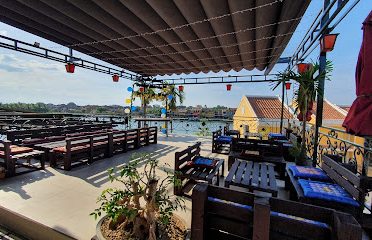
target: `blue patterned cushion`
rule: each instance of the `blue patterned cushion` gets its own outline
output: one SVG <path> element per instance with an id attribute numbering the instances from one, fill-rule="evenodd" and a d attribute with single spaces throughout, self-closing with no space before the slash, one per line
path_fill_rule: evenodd
<path id="1" fill-rule="evenodd" d="M 213 168 L 216 165 L 217 161 L 216 159 L 206 158 L 202 157 L 198 157 L 193 161 L 193 165 L 196 166 L 205 167 L 209 167 Z"/>
<path id="2" fill-rule="evenodd" d="M 299 178 L 303 178 L 315 180 L 329 181 L 331 180 L 323 170 L 318 168 L 313 167 L 299 166 L 292 165 L 287 168 L 292 171 L 292 173 L 294 177 Z"/>
<path id="3" fill-rule="evenodd" d="M 322 228 L 329 228 L 329 226 L 325 223 L 317 221 L 306 219 L 301 217 L 297 217 L 292 215 L 285 214 L 273 211 L 270 212 L 271 216 L 276 216 L 291 219 L 299 221 L 304 222 L 311 224 L 316 225 Z M 208 201 L 220 203 L 223 203 L 246 209 L 250 211 L 253 211 L 253 207 L 248 205 L 241 204 L 229 201 L 211 197 L 208 197 Z"/>
<path id="4" fill-rule="evenodd" d="M 232 142 L 232 138 L 234 137 L 228 136 L 219 136 L 216 140 L 217 142 L 222 143 L 226 143 L 228 144 Z"/>
<path id="5" fill-rule="evenodd" d="M 357 207 L 359 207 L 359 203 L 354 199 L 353 199 L 351 195 L 340 186 L 336 184 L 332 183 L 312 181 L 311 180 L 299 179 L 298 182 L 303 190 L 304 194 L 305 197 L 326 200 L 351 205 Z"/>

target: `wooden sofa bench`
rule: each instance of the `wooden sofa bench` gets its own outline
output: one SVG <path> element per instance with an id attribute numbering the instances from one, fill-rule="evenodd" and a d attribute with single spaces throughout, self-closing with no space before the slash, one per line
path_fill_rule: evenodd
<path id="1" fill-rule="evenodd" d="M 216 162 L 215 166 L 212 168 L 199 167 L 194 165 L 192 166 L 188 166 L 188 163 L 194 161 L 200 157 L 200 149 L 201 143 L 197 142 L 196 144 L 185 149 L 179 152 L 175 152 L 175 173 L 177 177 L 181 180 L 182 184 L 181 186 L 174 187 L 174 194 L 180 196 L 185 194 L 185 190 L 189 184 L 193 184 L 199 181 L 204 181 L 212 184 L 214 179 L 216 178 L 216 183 L 219 184 L 219 177 L 223 176 L 224 170 L 224 160 L 215 158 Z"/>
<path id="2" fill-rule="evenodd" d="M 33 148 L 11 145 L 10 141 L 5 140 L 0 142 L 0 166 L 3 165 L 6 172 L 6 176 L 9 177 L 28 172 L 38 170 L 45 169 L 45 160 L 43 151 L 35 150 Z M 20 168 L 25 168 L 29 170 L 18 172 L 15 170 Z M 32 161 L 36 160 L 40 162 L 40 164 L 35 165 Z"/>
<path id="3" fill-rule="evenodd" d="M 331 209 L 306 204 L 273 198 L 269 198 L 259 197 L 253 194 L 200 183 L 194 187 L 192 197 L 192 208 L 191 239 L 195 240 L 214 239 L 222 239 L 237 240 L 245 239 L 262 240 L 277 239 L 298 240 L 302 239 L 313 240 L 362 240 L 362 230 L 360 226 L 353 216 Z"/>
<path id="4" fill-rule="evenodd" d="M 325 155 L 322 155 L 322 159 L 321 168 L 328 176 L 332 182 L 337 184 L 343 188 L 347 192 L 359 203 L 359 207 L 348 204 L 338 202 L 324 199 L 317 198 L 313 198 L 305 197 L 304 192 L 299 182 L 299 178 L 296 178 L 290 169 L 287 168 L 287 172 L 286 187 L 290 189 L 291 199 L 310 204 L 332 208 L 337 210 L 342 211 L 349 213 L 353 215 L 359 219 L 362 217 L 363 211 L 365 207 L 365 199 L 367 192 L 368 185 L 371 183 L 370 178 L 361 176 L 352 172 L 338 163 L 336 161 Z M 313 180 L 316 181 L 322 181 L 320 180 Z"/>

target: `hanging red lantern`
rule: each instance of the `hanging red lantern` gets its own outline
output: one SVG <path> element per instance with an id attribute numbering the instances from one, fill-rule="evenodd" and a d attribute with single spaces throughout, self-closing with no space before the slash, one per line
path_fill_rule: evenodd
<path id="1" fill-rule="evenodd" d="M 299 74 L 306 72 L 309 68 L 309 64 L 305 63 L 299 63 L 298 65 L 297 63 L 298 73 L 301 73 Z"/>
<path id="2" fill-rule="evenodd" d="M 231 86 L 231 84 L 227 84 L 226 87 L 227 91 L 231 91 L 232 84 Z"/>
<path id="3" fill-rule="evenodd" d="M 320 46 L 321 52 L 329 52 L 333 50 L 335 45 L 335 44 L 338 34 L 325 34 L 320 40 Z"/>
<path id="4" fill-rule="evenodd" d="M 184 86 L 181 85 L 177 88 L 179 88 L 179 91 L 182 91 L 180 92 L 184 91 Z"/>
<path id="5" fill-rule="evenodd" d="M 286 90 L 290 90 L 291 87 L 291 83 L 290 82 L 286 82 L 285 85 Z"/>
<path id="6" fill-rule="evenodd" d="M 139 88 L 140 92 L 144 92 L 144 87 L 141 87 Z"/>
<path id="7" fill-rule="evenodd" d="M 119 76 L 116 74 L 115 74 L 112 76 L 113 82 L 118 82 L 119 80 Z"/>
<path id="8" fill-rule="evenodd" d="M 65 66 L 67 74 L 68 73 L 74 73 L 75 67 L 76 66 L 72 63 L 67 63 Z"/>

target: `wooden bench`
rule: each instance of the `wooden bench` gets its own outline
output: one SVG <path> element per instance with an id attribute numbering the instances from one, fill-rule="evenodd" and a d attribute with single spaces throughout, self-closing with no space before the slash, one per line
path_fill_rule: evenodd
<path id="1" fill-rule="evenodd" d="M 217 161 L 216 165 L 212 168 L 199 167 L 193 166 L 190 167 L 186 165 L 188 162 L 193 161 L 199 157 L 200 157 L 200 149 L 201 143 L 197 142 L 196 144 L 185 149 L 179 152 L 175 152 L 175 173 L 177 177 L 181 180 L 183 186 L 174 187 L 174 194 L 179 196 L 183 195 L 187 196 L 185 194 L 185 190 L 189 183 L 193 184 L 198 181 L 203 181 L 207 182 L 212 185 L 213 179 L 216 178 L 216 184 L 219 184 L 219 177 L 224 175 L 224 159 L 216 159 Z"/>
<path id="2" fill-rule="evenodd" d="M 284 180 L 286 163 L 283 156 L 283 145 L 281 142 L 265 140 L 250 139 L 238 138 L 232 138 L 231 150 L 228 159 L 228 169 L 230 169 L 237 158 L 238 159 L 252 161 L 273 163 L 276 169 L 280 176 Z"/>
<path id="3" fill-rule="evenodd" d="M 22 147 L 11 145 L 10 141 L 5 140 L 0 142 L 0 160 L 2 160 L 2 164 L 0 161 L 0 165 L 3 165 L 6 171 L 6 176 L 11 177 L 19 174 L 26 173 L 31 171 L 40 170 L 45 168 L 45 163 L 44 152 L 27 147 Z M 24 168 L 28 169 L 28 170 L 17 173 L 16 168 Z M 34 160 L 40 161 L 40 164 L 36 165 L 31 162 Z"/>
<path id="4" fill-rule="evenodd" d="M 51 166 L 61 167 L 65 170 L 71 170 L 72 166 L 79 165 L 83 163 L 91 163 L 95 160 L 105 157 L 110 157 L 119 152 L 125 152 L 132 149 L 136 149 L 142 146 L 148 145 L 151 143 L 157 143 L 157 131 L 151 130 L 148 128 L 144 128 L 140 129 L 134 129 L 123 131 L 106 132 L 98 134 L 67 138 L 65 142 L 58 142 L 45 145 L 38 145 L 38 147 L 46 149 L 52 148 L 50 155 L 49 153 Z"/>
<path id="5" fill-rule="evenodd" d="M 51 166 L 59 167 L 67 171 L 71 170 L 72 167 L 78 165 L 75 163 L 81 164 L 86 162 L 90 163 L 93 161 L 92 146 L 91 136 L 82 136 L 80 137 L 66 138 L 66 145 L 58 147 L 53 149 L 50 155 L 51 158 L 50 161 Z M 63 164 L 59 164 L 60 161 Z"/>
<path id="6" fill-rule="evenodd" d="M 240 240 L 245 239 L 262 240 L 277 239 L 298 240 L 302 239 L 313 240 L 362 240 L 362 230 L 355 218 L 350 215 L 330 209 L 306 204 L 273 198 L 266 198 L 257 196 L 253 194 L 200 183 L 194 187 L 192 195 L 192 208 L 191 239 L 195 240 L 218 239 Z"/>
<path id="7" fill-rule="evenodd" d="M 225 142 L 218 140 L 221 138 L 222 134 L 221 128 L 220 130 L 219 130 L 212 132 L 212 153 L 229 154 L 231 147 L 231 143 L 229 142 Z"/>
<path id="8" fill-rule="evenodd" d="M 287 168 L 287 174 L 286 187 L 290 189 L 291 198 L 305 203 L 321 206 L 332 208 L 341 211 L 349 213 L 353 215 L 359 219 L 362 217 L 363 211 L 365 207 L 365 198 L 367 193 L 367 189 L 369 186 L 371 181 L 370 178 L 357 175 L 341 165 L 326 155 L 322 155 L 322 159 L 321 168 L 330 178 L 335 183 L 342 187 L 345 190 L 358 202 L 360 206 L 358 207 L 333 201 L 320 199 L 316 198 L 308 198 L 304 196 L 304 192 L 302 188 L 298 182 L 298 178 L 294 177 L 292 171 Z"/>

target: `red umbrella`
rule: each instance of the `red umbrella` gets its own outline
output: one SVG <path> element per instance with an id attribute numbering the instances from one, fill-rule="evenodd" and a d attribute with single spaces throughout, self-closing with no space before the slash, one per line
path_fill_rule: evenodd
<path id="1" fill-rule="evenodd" d="M 356 67 L 356 92 L 357 98 L 353 103 L 344 121 L 343 126 L 346 128 L 347 132 L 352 133 L 359 136 L 372 136 L 372 10 L 363 23 L 363 40 L 361 48 L 359 53 L 357 66 Z"/>

